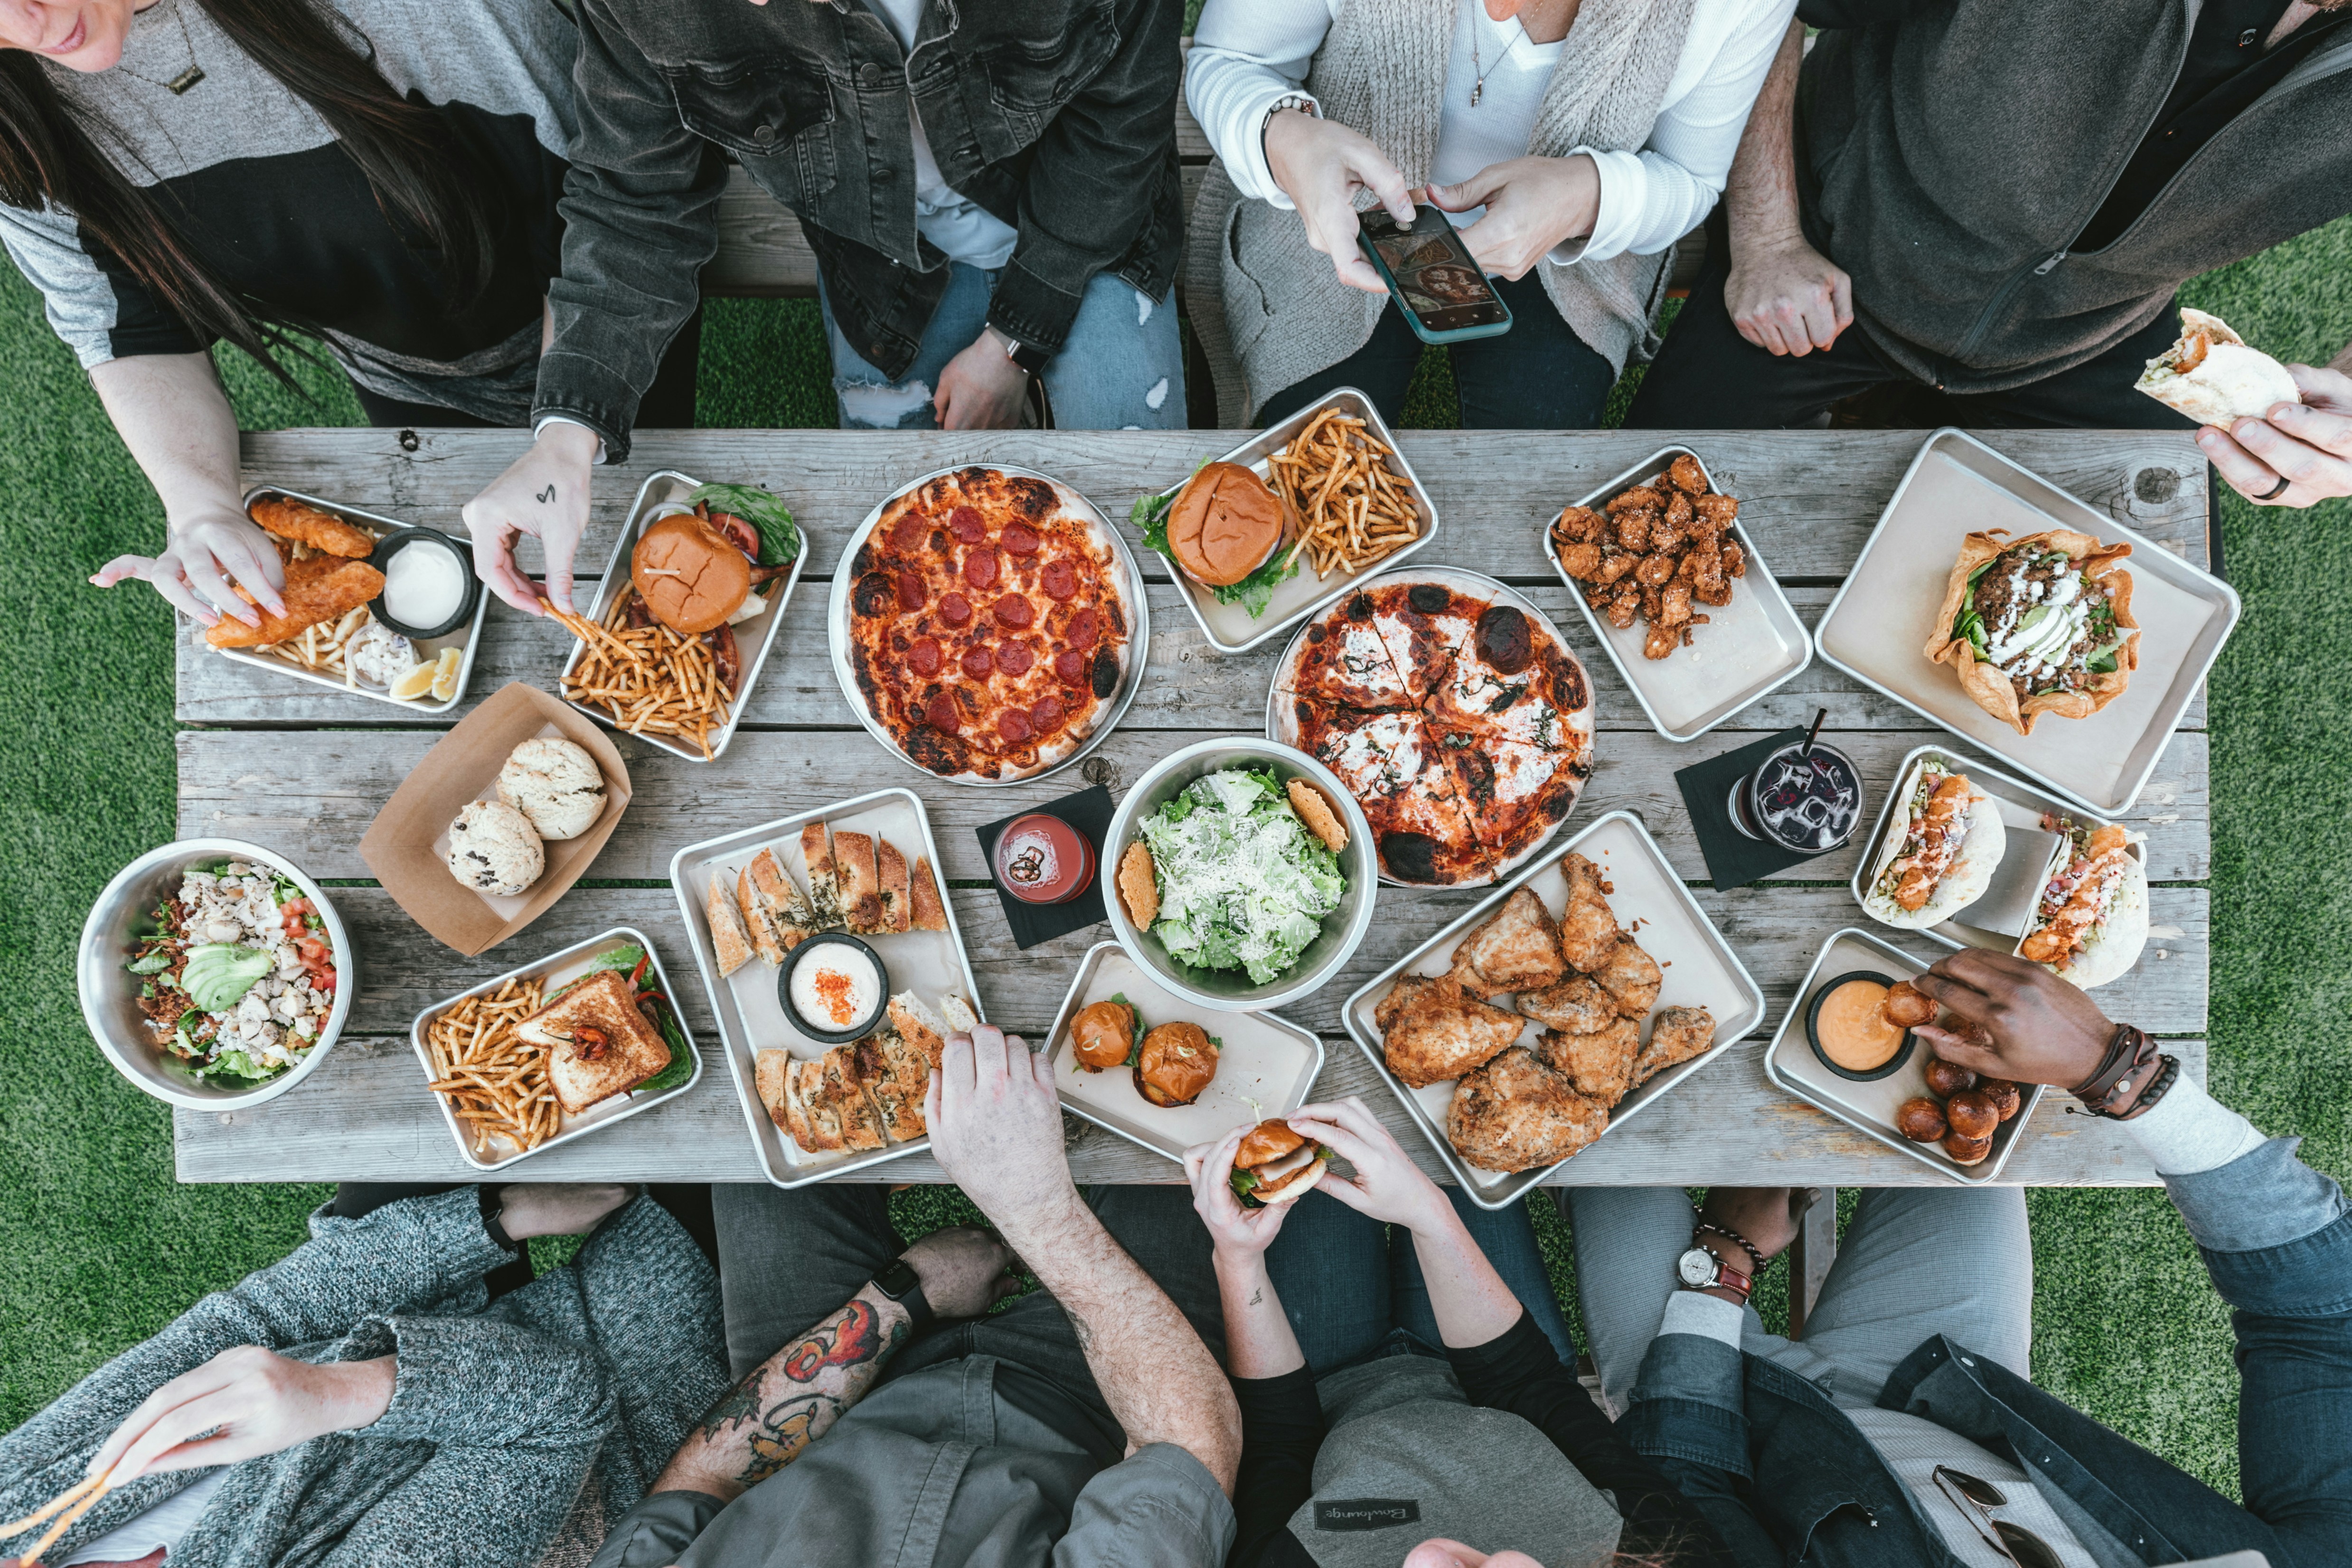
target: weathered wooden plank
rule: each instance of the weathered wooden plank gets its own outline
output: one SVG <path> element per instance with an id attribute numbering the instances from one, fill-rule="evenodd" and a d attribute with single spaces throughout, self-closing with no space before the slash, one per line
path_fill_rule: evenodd
<path id="1" fill-rule="evenodd" d="M 1406 432 L 1398 438 L 1442 516 L 1435 559 L 1499 576 L 1544 572 L 1538 531 L 1559 507 L 1672 441 L 1690 444 L 1742 504 L 1741 518 L 1780 578 L 1833 580 L 1843 576 L 1926 435 L 1918 432 Z M 704 477 L 764 483 L 787 499 L 813 538 L 810 577 L 830 575 L 848 536 L 885 495 L 925 473 L 968 463 L 1021 464 L 1057 475 L 1121 520 L 1137 495 L 1178 482 L 1202 458 L 1238 444 L 1248 432 L 902 432 L 650 430 L 638 433 L 629 462 L 597 470 L 589 528 L 574 570 L 600 572 L 629 502 L 646 474 L 670 466 Z M 334 429 L 248 434 L 242 438 L 244 476 L 462 533 L 459 508 L 512 462 L 525 443 L 519 431 L 415 431 L 415 452 L 403 451 L 400 431 Z M 1994 448 L 2202 565 L 2206 558 L 2205 465 L 2189 433 L 2012 431 L 1982 433 Z M 525 566 L 540 570 L 537 542 L 523 541 Z"/>
<path id="2" fill-rule="evenodd" d="M 1287 638 L 1246 653 L 1222 656 L 1210 648 L 1171 583 L 1154 580 L 1148 587 L 1151 637 L 1143 682 L 1123 722 L 1129 727 L 1255 732 L 1262 728 L 1272 674 Z M 415 726 L 419 720 L 392 705 L 260 671 L 213 653 L 193 622 L 183 622 L 178 632 L 176 713 L 182 722 L 223 726 Z M 824 582 L 803 582 L 751 696 L 743 727 L 854 727 L 857 722 L 833 674 L 826 638 Z M 1796 677 L 1738 716 L 1742 728 L 1769 729 L 1810 723 L 1817 708 L 1826 706 L 1839 729 L 1917 728 L 1926 721 L 1817 659 Z M 559 624 L 491 605 L 465 703 L 440 722 L 452 724 L 506 685 L 519 679 L 551 690 L 572 639 Z M 1591 633 L 1564 586 L 1554 578 L 1521 589 L 1559 626 L 1590 673 L 1599 727 L 1650 730 L 1649 721 Z M 1834 589 L 1800 586 L 1787 591 L 1800 616 L 1816 623 Z M 2201 693 L 2184 714 L 2183 728 L 2204 729 L 2207 706 Z"/>
<path id="3" fill-rule="evenodd" d="M 253 1111 L 173 1113 L 177 1175 L 182 1181 L 472 1180 L 430 1096 L 407 1039 L 348 1038 L 298 1091 Z M 1761 1040 L 1742 1041 L 1621 1130 L 1567 1164 L 1553 1179 L 1561 1185 L 1933 1185 L 1940 1177 L 1772 1087 L 1761 1074 Z M 691 1093 L 511 1169 L 518 1180 L 761 1181 L 732 1077 L 716 1061 Z M 2062 1112 L 2063 1097 L 2049 1096 L 2003 1176 L 2017 1185 L 2154 1185 L 2153 1169 L 2119 1125 Z M 1445 1180 L 1430 1145 L 1350 1040 L 1329 1040 L 1317 1097 L 1361 1096 L 1428 1173 Z M 1065 1138 L 1074 1173 L 1081 1182 L 1172 1182 L 1181 1176 L 1173 1161 L 1067 1116 Z M 914 1155 L 865 1173 L 867 1180 L 932 1182 L 947 1179 L 929 1155 Z M 2206 1065 L 2203 1040 L 2167 1042 L 2201 1081 Z"/>
<path id="4" fill-rule="evenodd" d="M 424 933 L 381 888 L 328 889 L 352 938 L 361 984 L 348 1029 L 356 1035 L 402 1034 L 425 1008 L 492 977 L 617 925 L 631 925 L 651 935 L 673 969 L 691 974 L 693 966 L 675 894 L 667 887 L 576 887 L 522 935 L 475 958 L 459 956 Z M 1769 1024 L 1775 1026 L 1823 941 L 1837 928 L 1869 925 L 1844 887 L 1769 884 L 1722 894 L 1702 889 L 1695 895 L 1765 992 Z M 2206 1026 L 2210 893 L 2204 887 L 2152 889 L 2153 938 L 2138 968 L 2098 993 L 2102 1006 L 2155 1033 L 2202 1034 Z M 1107 923 L 1021 952 L 1014 946 L 992 890 L 950 890 L 987 1015 L 1010 1029 L 1034 1032 L 1048 1025 L 1079 959 L 1092 944 L 1110 938 Z M 1471 894 L 1383 888 L 1375 921 L 1356 956 L 1324 989 L 1284 1010 L 1297 1023 L 1324 1032 L 1343 1033 L 1339 1009 L 1348 995 L 1475 902 Z M 681 979 L 682 1004 L 694 1029 L 713 1027 L 701 987 Z M 1926 958 L 1944 951 L 1927 939 L 1896 942 Z"/>
<path id="5" fill-rule="evenodd" d="M 771 819 L 897 784 L 919 787 L 950 879 L 986 880 L 990 873 L 973 829 L 1099 781 L 1119 796 L 1129 781 L 1197 733 L 1128 728 L 1114 733 L 1078 770 L 1007 789 L 961 789 L 933 784 L 858 733 L 793 731 L 741 734 L 716 763 L 693 767 L 632 747 L 633 804 L 592 869 L 604 880 L 664 879 L 678 848 Z M 356 848 L 370 821 L 441 734 L 437 731 L 185 730 L 178 736 L 180 836 L 228 836 L 278 847 L 316 878 L 368 880 L 371 874 Z M 1720 733 L 1691 747 L 1676 747 L 1647 730 L 1617 730 L 1596 738 L 1596 768 L 1580 811 L 1633 808 L 1653 827 L 1682 876 L 1704 882 L 1708 875 L 1673 771 L 1754 739 L 1752 731 Z M 2129 823 L 2147 834 L 2148 873 L 2156 882 L 2201 881 L 2210 873 L 2208 737 L 2178 736 Z M 1893 785 L 1901 757 L 1933 737 L 1915 730 L 1825 731 L 1861 765 L 1873 813 Z M 1783 880 L 1830 882 L 1851 878 L 1861 852 L 1860 843 L 1781 873 Z"/>

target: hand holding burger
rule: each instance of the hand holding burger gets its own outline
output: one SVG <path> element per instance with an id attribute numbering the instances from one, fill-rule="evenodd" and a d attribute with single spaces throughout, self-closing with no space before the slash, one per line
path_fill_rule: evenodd
<path id="1" fill-rule="evenodd" d="M 1303 1107 L 1286 1120 L 1295 1130 L 1320 1143 L 1353 1166 L 1353 1176 L 1328 1176 L 1320 1185 L 1334 1198 L 1376 1220 L 1432 1232 L 1454 1219 L 1449 1200 L 1357 1096 Z"/>
<path id="2" fill-rule="evenodd" d="M 1222 1267 L 1252 1270 L 1261 1266 L 1263 1251 L 1278 1232 L 1289 1210 L 1288 1203 L 1245 1207 L 1232 1184 L 1242 1143 L 1257 1134 L 1257 1126 L 1236 1126 L 1217 1142 L 1192 1146 L 1184 1156 L 1186 1177 L 1192 1189 L 1194 1207 L 1213 1241 L 1214 1257 Z"/>

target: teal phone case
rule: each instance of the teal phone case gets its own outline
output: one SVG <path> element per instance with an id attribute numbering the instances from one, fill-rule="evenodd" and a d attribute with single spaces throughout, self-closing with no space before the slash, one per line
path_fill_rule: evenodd
<path id="1" fill-rule="evenodd" d="M 1424 343 L 1442 345 L 1502 335 L 1510 329 L 1513 319 L 1509 306 L 1487 280 L 1495 305 L 1502 313 L 1502 320 L 1437 331 L 1425 326 L 1417 311 L 1406 302 L 1393 273 L 1372 242 L 1360 228 L 1358 242 L 1360 250 L 1381 276 L 1410 329 Z M 1433 215 L 1450 235 L 1454 232 L 1440 209 L 1423 206 L 1416 213 Z"/>

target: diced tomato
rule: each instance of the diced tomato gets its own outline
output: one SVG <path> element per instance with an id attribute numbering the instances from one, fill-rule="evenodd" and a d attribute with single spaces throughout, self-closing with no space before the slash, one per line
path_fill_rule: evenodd
<path id="1" fill-rule="evenodd" d="M 649 962 L 649 954 L 640 957 L 633 969 L 629 978 L 630 985 L 634 988 L 641 985 Z"/>

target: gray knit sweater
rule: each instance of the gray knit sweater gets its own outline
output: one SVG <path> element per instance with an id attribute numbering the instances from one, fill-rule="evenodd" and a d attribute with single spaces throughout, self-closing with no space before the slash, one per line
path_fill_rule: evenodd
<path id="1" fill-rule="evenodd" d="M 542 1562 L 585 1563 L 611 1523 L 634 1505 L 728 1380 L 716 1274 L 677 1222 L 649 1199 L 638 1198 L 604 1221 L 568 1266 L 488 1305 L 482 1275 L 509 1259 L 486 1238 L 473 1187 L 392 1204 L 357 1220 L 313 1214 L 310 1239 L 281 1262 L 201 1301 L 157 1335 L 100 1367 L 0 1443 L 0 1518 L 19 1517 L 80 1479 L 88 1461 L 124 1417 L 158 1386 L 234 1346 L 254 1344 L 315 1363 L 397 1355 L 396 1392 L 377 1423 L 233 1466 L 198 1521 L 170 1554 L 173 1568 L 280 1568 L 391 1563 L 506 1568 Z M 107 1496 L 47 1556 L 56 1563 L 208 1473 L 193 1470 L 145 1478 Z"/>

